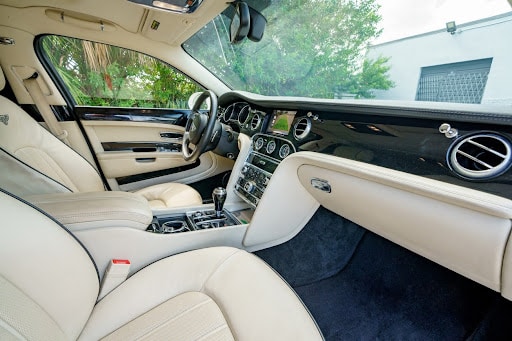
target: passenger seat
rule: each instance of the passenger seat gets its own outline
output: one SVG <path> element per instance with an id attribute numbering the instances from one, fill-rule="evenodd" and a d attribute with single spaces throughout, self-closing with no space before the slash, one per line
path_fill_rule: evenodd
<path id="1" fill-rule="evenodd" d="M 86 250 L 71 234 L 50 217 L 2 190 L 0 194 L 0 215 L 2 219 L 0 230 L 0 339 L 53 340 L 130 340 L 137 339 L 184 340 L 321 340 L 322 336 L 315 322 L 294 292 L 276 273 L 257 257 L 242 250 L 226 247 L 207 248 L 176 255 L 159 261 L 136 273 L 98 302 L 99 282 L 96 267 Z"/>

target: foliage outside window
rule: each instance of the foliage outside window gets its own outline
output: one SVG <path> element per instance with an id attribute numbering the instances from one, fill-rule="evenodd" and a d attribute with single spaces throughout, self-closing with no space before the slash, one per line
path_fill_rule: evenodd
<path id="1" fill-rule="evenodd" d="M 48 59 L 60 76 L 78 105 L 91 106 L 134 107 L 157 108 L 188 108 L 187 101 L 191 94 L 202 90 L 199 86 L 184 75 L 178 72 L 168 65 L 152 57 L 133 51 L 109 45 L 77 39 L 58 36 L 44 36 L 42 40 L 43 49 Z"/>
<path id="2" fill-rule="evenodd" d="M 378 26 L 381 18 L 378 12 L 379 6 L 375 0 L 310 1 L 284 0 L 262 1 L 248 0 L 250 5 L 261 12 L 268 20 L 264 38 L 258 44 L 247 40 L 237 45 L 230 45 L 229 40 L 229 26 L 233 11 L 230 7 L 187 41 L 183 46 L 186 51 L 232 88 L 267 95 L 284 96 L 282 95 L 324 98 L 339 98 L 345 95 L 358 98 L 374 98 L 373 90 L 386 90 L 395 86 L 388 74 L 389 69 L 388 58 L 383 56 L 372 60 L 365 57 L 369 45 L 381 32 Z M 312 17 L 320 20 L 311 21 Z"/>

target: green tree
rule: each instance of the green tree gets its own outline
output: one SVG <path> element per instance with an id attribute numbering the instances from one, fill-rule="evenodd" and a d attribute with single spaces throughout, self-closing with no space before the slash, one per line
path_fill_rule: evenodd
<path id="1" fill-rule="evenodd" d="M 126 107 L 184 108 L 189 98 L 193 92 L 201 91 L 200 87 L 185 76 L 162 62 L 146 55 L 133 51 L 113 46 L 71 38 L 56 36 L 45 36 L 42 41 L 43 48 L 50 62 L 56 69 L 78 105 Z"/>
<path id="2" fill-rule="evenodd" d="M 247 40 L 238 45 L 227 46 L 215 38 L 215 33 L 227 34 L 229 10 L 224 18 L 218 18 L 204 30 L 200 32 L 183 46 L 221 78 L 228 77 L 234 87 L 249 91 L 271 95 L 288 95 L 327 98 L 333 98 L 338 93 L 348 92 L 360 97 L 372 97 L 372 89 L 388 89 L 394 85 L 387 73 L 389 69 L 385 56 L 372 61 L 364 58 L 370 42 L 380 34 L 378 24 L 381 18 L 378 12 L 379 6 L 375 0 L 276 0 L 262 12 L 269 22 L 262 42 L 256 43 Z"/>

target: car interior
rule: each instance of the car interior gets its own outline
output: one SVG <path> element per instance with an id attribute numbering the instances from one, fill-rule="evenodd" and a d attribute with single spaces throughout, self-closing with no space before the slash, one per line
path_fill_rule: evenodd
<path id="1" fill-rule="evenodd" d="M 202 33 L 219 15 L 230 15 L 230 44 L 260 44 L 273 22 L 261 14 L 281 1 L 254 2 L 205 0 L 108 0 L 0 0 L 0 340 L 27 340 L 323 340 L 413 339 L 418 340 L 511 340 L 512 303 L 512 104 L 498 105 L 354 99 L 331 99 L 286 95 L 265 95 L 230 86 L 194 54 L 192 44 L 212 37 Z M 150 106 L 147 98 L 134 99 L 142 65 L 148 65 L 176 81 L 178 92 L 186 92 L 188 101 L 174 100 L 174 107 Z M 68 62 L 58 50 L 96 52 L 88 73 L 66 76 L 59 68 L 78 69 L 78 59 Z M 86 83 L 113 94 L 117 102 L 83 102 L 84 94 L 69 84 Z M 125 69 L 114 63 L 98 78 L 94 71 L 103 61 L 129 60 Z M 125 71 L 123 89 L 113 76 Z M 145 84 L 160 84 L 158 76 Z"/>

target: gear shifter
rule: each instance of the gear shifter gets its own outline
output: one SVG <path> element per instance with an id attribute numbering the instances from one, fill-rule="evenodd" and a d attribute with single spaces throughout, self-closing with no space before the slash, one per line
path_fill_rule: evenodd
<path id="1" fill-rule="evenodd" d="M 222 187 L 218 187 L 213 190 L 212 197 L 214 203 L 216 216 L 216 217 L 220 219 L 223 208 L 226 199 L 227 193 L 226 189 Z"/>

